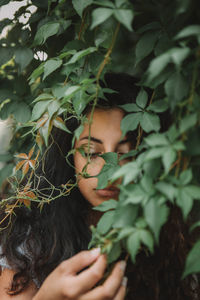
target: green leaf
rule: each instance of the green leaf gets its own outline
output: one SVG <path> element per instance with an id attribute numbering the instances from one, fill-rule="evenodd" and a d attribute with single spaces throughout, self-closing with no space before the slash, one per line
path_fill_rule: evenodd
<path id="1" fill-rule="evenodd" d="M 167 66 L 171 59 L 169 53 L 164 53 L 157 57 L 152 60 L 148 69 L 148 71 L 149 79 L 151 80 L 158 76 L 164 69 Z"/>
<path id="2" fill-rule="evenodd" d="M 61 25 L 57 22 L 50 22 L 41 26 L 38 30 L 35 36 L 33 44 L 36 45 L 40 45 L 44 44 L 47 39 L 51 36 L 52 36 L 58 33 L 60 26 Z"/>
<path id="3" fill-rule="evenodd" d="M 52 100 L 43 100 L 45 101 L 40 101 L 35 104 L 32 111 L 32 115 L 31 120 L 34 121 L 39 119 L 44 113 L 45 112 L 47 111 L 47 108 L 49 104 Z"/>
<path id="4" fill-rule="evenodd" d="M 143 89 L 142 88 L 137 96 L 136 100 L 136 104 L 143 109 L 146 107 L 148 99 L 148 96 L 147 92 Z"/>
<path id="5" fill-rule="evenodd" d="M 137 64 L 143 59 L 151 53 L 158 38 L 159 32 L 151 31 L 146 33 L 141 37 L 136 45 L 135 51 L 136 53 L 136 64 Z"/>
<path id="6" fill-rule="evenodd" d="M 82 132 L 83 132 L 84 126 L 82 124 L 74 131 L 74 135 L 72 141 L 72 146 L 74 149 L 74 145 L 76 138 L 78 140 Z"/>
<path id="7" fill-rule="evenodd" d="M 164 134 L 158 133 L 154 133 L 148 136 L 144 139 L 147 144 L 152 147 L 161 146 L 166 146 L 170 143 L 169 142 Z"/>
<path id="8" fill-rule="evenodd" d="M 54 119 L 53 121 L 53 125 L 58 128 L 68 133 L 72 133 L 71 132 L 66 126 L 65 123 L 61 121 L 58 119 Z"/>
<path id="9" fill-rule="evenodd" d="M 110 179 L 115 180 L 121 177 L 123 177 L 123 184 L 125 185 L 136 179 L 138 175 L 139 175 L 141 170 L 138 165 L 136 161 L 132 162 L 130 162 L 126 164 L 121 167 L 114 173 Z"/>
<path id="10" fill-rule="evenodd" d="M 148 132 L 155 131 L 159 131 L 160 127 L 160 121 L 159 117 L 155 114 L 147 112 L 144 112 L 140 121 L 140 124 L 144 131 L 148 133 Z"/>
<path id="11" fill-rule="evenodd" d="M 181 73 L 174 73 L 174 74 L 170 76 L 168 80 L 166 82 L 164 88 L 165 86 L 165 91 L 168 97 L 172 107 L 174 108 L 177 102 L 179 102 L 188 95 L 189 87 L 188 83 Z"/>
<path id="12" fill-rule="evenodd" d="M 138 231 L 137 231 L 134 233 L 129 237 L 128 238 L 127 243 L 127 247 L 129 254 L 130 252 L 131 258 L 133 263 L 135 263 L 136 256 L 139 250 L 140 246 L 140 235 Z"/>
<path id="13" fill-rule="evenodd" d="M 147 200 L 148 196 L 146 192 L 141 186 L 142 185 L 134 184 L 136 185 L 132 185 L 132 188 L 128 190 L 126 189 L 121 187 L 122 191 L 127 194 L 126 200 L 124 200 L 125 205 L 126 204 L 130 203 L 131 204 L 138 204 Z"/>
<path id="14" fill-rule="evenodd" d="M 118 241 L 122 240 L 130 235 L 135 232 L 135 227 L 130 226 L 126 226 L 125 228 L 120 229 L 117 239 L 117 241 Z"/>
<path id="15" fill-rule="evenodd" d="M 189 129 L 193 127 L 194 127 L 197 122 L 198 118 L 197 120 L 197 115 L 196 113 L 192 113 L 194 114 L 187 115 L 182 119 L 181 119 L 179 127 L 180 129 L 180 133 L 184 133 L 185 132 Z"/>
<path id="16" fill-rule="evenodd" d="M 179 207 L 181 208 L 183 215 L 184 219 L 186 220 L 187 217 L 192 208 L 193 204 L 193 200 L 191 196 L 186 192 L 188 191 L 184 189 L 186 188 L 179 188 L 178 190 L 176 202 Z"/>
<path id="17" fill-rule="evenodd" d="M 64 97 L 64 99 L 62 103 L 63 103 L 67 102 L 65 101 L 71 98 L 76 92 L 80 90 L 81 87 L 79 86 L 74 85 L 76 86 L 72 86 L 65 88 L 67 89 L 63 89 L 63 93 L 62 97 Z"/>
<path id="18" fill-rule="evenodd" d="M 50 94 L 46 93 L 44 93 L 40 94 L 37 98 L 33 99 L 35 100 L 31 103 L 33 103 L 45 100 L 52 100 L 53 98 L 54 97 Z"/>
<path id="19" fill-rule="evenodd" d="M 1 66 L 9 61 L 12 57 L 14 53 L 13 54 L 13 50 L 12 48 L 4 47 L 0 47 L 0 66 Z"/>
<path id="20" fill-rule="evenodd" d="M 118 106 L 127 112 L 141 112 L 141 108 L 139 107 L 134 103 L 127 103 L 129 104 L 120 105 Z"/>
<path id="21" fill-rule="evenodd" d="M 58 100 L 54 100 L 50 102 L 48 106 L 48 113 L 50 120 L 57 111 L 58 113 L 58 111 L 60 108 L 60 104 Z"/>
<path id="22" fill-rule="evenodd" d="M 167 182 L 160 181 L 155 184 L 155 188 L 168 198 L 169 200 L 173 201 L 177 194 L 177 189 L 171 184 Z"/>
<path id="23" fill-rule="evenodd" d="M 31 49 L 27 48 L 21 48 L 23 47 L 16 49 L 14 53 L 15 55 L 15 60 L 17 64 L 18 64 L 20 68 L 20 72 L 22 72 L 29 64 L 32 61 L 33 57 L 33 53 Z"/>
<path id="24" fill-rule="evenodd" d="M 166 145 L 165 147 L 161 147 L 153 148 L 151 149 L 146 151 L 145 156 L 145 161 L 151 160 L 157 158 L 162 157 L 163 154 L 167 148 Z"/>
<path id="25" fill-rule="evenodd" d="M 107 255 L 108 264 L 110 264 L 118 259 L 121 253 L 121 246 L 119 242 L 116 243 L 115 241 L 114 246 L 113 244 L 111 250 Z"/>
<path id="26" fill-rule="evenodd" d="M 99 205 L 95 207 L 93 207 L 93 210 L 101 211 L 104 212 L 109 210 L 114 209 L 117 207 L 118 202 L 116 200 L 110 199 L 112 200 L 105 201 L 103 202 Z"/>
<path id="27" fill-rule="evenodd" d="M 167 150 L 163 153 L 162 160 L 164 166 L 165 172 L 166 173 L 168 173 L 170 169 L 171 166 L 176 159 L 176 152 L 172 147 L 169 147 L 165 149 Z"/>
<path id="28" fill-rule="evenodd" d="M 175 36 L 175 40 L 179 39 L 184 38 L 195 35 L 198 36 L 200 35 L 200 25 L 189 25 L 189 26 L 183 29 Z"/>
<path id="29" fill-rule="evenodd" d="M 73 99 L 72 100 L 74 109 L 77 115 L 80 116 L 83 111 L 85 108 L 87 104 L 88 96 L 83 90 L 79 90 L 73 95 Z"/>
<path id="30" fill-rule="evenodd" d="M 57 69 L 62 65 L 62 60 L 58 59 L 52 59 L 48 60 L 46 63 L 45 61 L 44 67 L 44 71 L 43 80 L 49 75 Z"/>
<path id="31" fill-rule="evenodd" d="M 94 4 L 97 4 L 101 6 L 112 8 L 116 7 L 115 6 L 111 1 L 107 0 L 101 0 L 97 1 L 93 1 Z"/>
<path id="32" fill-rule="evenodd" d="M 178 66 L 180 66 L 183 61 L 187 58 L 190 53 L 190 48 L 186 47 L 182 47 L 184 48 L 172 48 L 170 51 L 172 61 Z"/>
<path id="33" fill-rule="evenodd" d="M 107 164 L 111 164 L 115 166 L 116 165 L 118 164 L 118 154 L 115 152 L 108 152 L 101 155 L 101 156 L 105 161 Z"/>
<path id="34" fill-rule="evenodd" d="M 189 169 L 184 171 L 180 174 L 180 178 L 179 178 L 181 185 L 185 185 L 191 182 L 192 178 L 193 178 L 192 171 L 193 170 Z"/>
<path id="35" fill-rule="evenodd" d="M 184 188 L 185 192 L 191 196 L 191 197 L 195 199 L 200 200 L 200 187 L 198 186 L 193 185 L 189 185 Z"/>
<path id="36" fill-rule="evenodd" d="M 89 48 L 76 52 L 72 57 L 65 65 L 73 64 L 75 63 L 83 57 L 96 51 L 97 51 L 97 48 L 95 47 L 89 47 Z"/>
<path id="37" fill-rule="evenodd" d="M 155 236 L 155 238 L 158 244 L 159 239 L 159 235 L 161 228 L 165 222 L 166 222 L 169 211 L 169 208 L 165 205 L 159 205 L 159 204 L 156 198 L 155 199 L 151 198 L 145 206 L 144 208 L 144 212 L 145 218 L 148 224 L 152 230 Z"/>
<path id="38" fill-rule="evenodd" d="M 181 48 L 175 47 L 177 48 L 173 48 L 164 53 L 152 60 L 148 69 L 149 80 L 151 80 L 153 79 L 160 74 L 167 65 L 171 62 L 173 62 L 179 67 L 181 64 L 187 57 L 190 53 L 190 49 L 186 47 Z"/>
<path id="39" fill-rule="evenodd" d="M 128 9 L 114 9 L 114 17 L 130 31 L 132 31 L 132 23 L 134 16 L 133 11 Z"/>
<path id="40" fill-rule="evenodd" d="M 156 101 L 151 104 L 147 107 L 147 111 L 149 111 L 149 110 L 154 112 L 157 113 L 161 113 L 167 110 L 168 108 L 168 103 L 166 101 L 162 100 L 158 101 Z"/>
<path id="41" fill-rule="evenodd" d="M 200 241 L 198 241 L 193 247 L 190 251 L 187 257 L 184 271 L 183 275 L 183 279 L 184 278 L 190 274 L 195 273 L 199 273 L 200 271 Z"/>
<path id="42" fill-rule="evenodd" d="M 37 78 L 43 73 L 44 67 L 44 62 L 40 64 L 39 67 L 36 68 L 32 73 L 29 78 L 30 80 L 29 84 L 30 82 L 30 84 L 34 83 Z"/>
<path id="43" fill-rule="evenodd" d="M 116 212 L 112 211 L 107 211 L 109 212 L 105 212 L 99 221 L 97 225 L 97 230 L 102 234 L 103 234 L 107 233 L 110 228 L 111 228 L 113 221 L 114 213 Z"/>
<path id="44" fill-rule="evenodd" d="M 154 240 L 152 235 L 149 231 L 145 230 L 141 230 L 139 231 L 140 235 L 140 241 L 149 249 L 152 254 L 153 252 L 154 244 Z"/>
<path id="45" fill-rule="evenodd" d="M 122 119 L 121 124 L 122 135 L 125 136 L 128 131 L 132 131 L 137 129 L 135 128 L 137 128 L 142 117 L 142 113 L 138 112 L 139 113 L 135 113 L 129 114 Z"/>
<path id="46" fill-rule="evenodd" d="M 119 166 L 114 165 L 110 164 L 104 164 L 104 165 L 101 171 L 98 175 L 97 178 L 98 178 L 98 182 L 97 189 L 101 189 L 105 188 L 108 184 L 108 182 L 111 178 L 112 174 L 117 170 L 119 169 Z"/>
<path id="47" fill-rule="evenodd" d="M 26 103 L 22 102 L 18 103 L 13 103 L 12 112 L 17 122 L 23 123 L 28 122 L 31 118 L 31 112 L 30 108 Z"/>
<path id="48" fill-rule="evenodd" d="M 81 18 L 82 18 L 82 16 L 84 9 L 88 6 L 93 3 L 93 0 L 72 0 L 72 5 L 73 3 L 74 8 Z"/>
<path id="49" fill-rule="evenodd" d="M 101 24 L 109 18 L 113 13 L 113 9 L 107 8 L 99 8 L 95 9 L 92 13 L 92 22 L 91 29 L 92 29 Z"/>
<path id="50" fill-rule="evenodd" d="M 10 163 L 8 164 L 7 164 L 1 169 L 0 174 L 0 186 L 2 186 L 3 182 L 9 177 L 10 177 L 14 168 L 14 164 Z"/>
<path id="51" fill-rule="evenodd" d="M 136 205 L 128 204 L 125 206 L 117 206 L 116 210 L 114 211 L 113 228 L 123 228 L 128 226 L 132 226 L 134 223 L 134 222 L 138 215 L 138 206 Z"/>

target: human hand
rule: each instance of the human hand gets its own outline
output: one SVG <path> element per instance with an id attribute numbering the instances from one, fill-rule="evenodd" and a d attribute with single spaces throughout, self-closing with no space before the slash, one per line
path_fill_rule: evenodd
<path id="1" fill-rule="evenodd" d="M 95 286 L 103 277 L 107 264 L 105 255 L 100 255 L 99 249 L 95 249 L 91 251 L 83 251 L 69 259 L 61 263 L 46 279 L 37 293 L 32 300 L 105 300 L 109 299 L 116 300 L 124 300 L 126 289 L 126 278 L 124 278 L 125 262 L 123 261 L 117 263 L 113 269 L 112 272 L 102 285 L 95 287 Z M 82 270 L 89 266 L 86 270 Z"/>

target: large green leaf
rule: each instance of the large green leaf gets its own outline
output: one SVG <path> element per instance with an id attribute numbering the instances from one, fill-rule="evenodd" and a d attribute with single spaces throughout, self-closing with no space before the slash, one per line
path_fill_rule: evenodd
<path id="1" fill-rule="evenodd" d="M 165 222 L 166 222 L 169 210 L 169 208 L 165 205 L 159 205 L 159 204 L 156 198 L 151 198 L 145 206 L 144 209 L 144 213 L 146 220 L 148 224 L 152 230 L 155 236 L 156 241 L 158 242 L 159 238 L 159 235 L 161 228 Z"/>
<path id="2" fill-rule="evenodd" d="M 93 0 L 83 0 L 85 1 L 81 0 L 83 1 L 79 0 L 72 0 L 72 5 L 73 3 L 74 8 L 81 18 L 83 13 L 83 12 L 86 7 L 93 3 Z"/>
<path id="3" fill-rule="evenodd" d="M 21 72 L 22 72 L 32 60 L 33 58 L 33 51 L 29 48 L 20 48 L 16 49 L 14 53 L 15 57 L 15 60 L 18 65 L 19 63 L 20 71 Z"/>
<path id="4" fill-rule="evenodd" d="M 159 32 L 151 31 L 147 32 L 146 32 L 139 40 L 137 44 L 135 49 L 136 55 L 136 63 L 138 63 L 152 52 L 157 39 L 158 39 L 158 36 Z"/>
<path id="5" fill-rule="evenodd" d="M 44 44 L 47 39 L 52 36 L 57 34 L 59 30 L 60 26 L 60 23 L 58 22 L 51 22 L 46 24 L 45 24 L 40 27 L 37 32 L 34 39 L 34 45 L 40 45 Z"/>
<path id="6" fill-rule="evenodd" d="M 47 61 L 46 63 L 45 61 L 44 68 L 43 80 L 48 76 L 62 65 L 62 60 L 58 59 L 51 59 Z"/>
<path id="7" fill-rule="evenodd" d="M 144 112 L 140 121 L 140 124 L 144 131 L 147 132 L 155 131 L 159 131 L 160 127 L 160 121 L 159 117 L 155 114 L 147 112 Z"/>
<path id="8" fill-rule="evenodd" d="M 128 131 L 136 130 L 142 117 L 142 113 L 140 112 L 136 113 L 129 114 L 122 119 L 121 124 L 121 128 L 123 136 L 125 136 Z"/>
<path id="9" fill-rule="evenodd" d="M 183 274 L 183 278 L 192 273 L 199 273 L 200 271 L 200 241 L 198 241 L 193 247 L 191 251 L 189 253 L 186 260 L 185 269 Z"/>
<path id="10" fill-rule="evenodd" d="M 109 211 L 105 213 L 104 214 L 99 221 L 97 225 L 97 229 L 101 234 L 105 234 L 111 227 L 113 222 L 114 212 L 115 211 Z"/>
<path id="11" fill-rule="evenodd" d="M 107 8 L 98 8 L 94 10 L 92 14 L 92 22 L 91 29 L 92 29 L 101 24 L 109 18 L 113 13 L 113 9 Z"/>
<path id="12" fill-rule="evenodd" d="M 175 39 L 179 39 L 184 38 L 195 35 L 195 36 L 199 36 L 200 34 L 200 25 L 190 25 L 180 31 L 175 37 Z"/>
<path id="13" fill-rule="evenodd" d="M 128 9 L 115 9 L 114 12 L 114 17 L 130 31 L 132 31 L 132 23 L 134 16 L 133 11 Z"/>

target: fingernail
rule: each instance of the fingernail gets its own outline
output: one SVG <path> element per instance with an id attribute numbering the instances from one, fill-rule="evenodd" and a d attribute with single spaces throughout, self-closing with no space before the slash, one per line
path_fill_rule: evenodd
<path id="1" fill-rule="evenodd" d="M 127 277 L 123 277 L 121 285 L 125 287 L 127 286 L 128 278 Z"/>
<path id="2" fill-rule="evenodd" d="M 126 261 L 121 261 L 120 264 L 120 268 L 124 273 L 126 266 Z"/>
<path id="3" fill-rule="evenodd" d="M 92 250 L 91 249 L 90 254 L 95 257 L 96 257 L 101 253 L 101 249 L 100 248 L 96 248 Z"/>

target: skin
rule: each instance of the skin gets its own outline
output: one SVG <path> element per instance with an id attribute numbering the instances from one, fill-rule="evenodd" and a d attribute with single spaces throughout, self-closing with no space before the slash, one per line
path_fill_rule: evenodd
<path id="1" fill-rule="evenodd" d="M 83 251 L 69 259 L 61 263 L 45 280 L 38 291 L 36 287 L 32 282 L 26 290 L 18 295 L 12 296 L 8 295 L 6 291 L 9 289 L 15 270 L 4 269 L 0 277 L 0 299 L 5 300 L 13 299 L 14 300 L 77 300 L 123 300 L 126 292 L 126 278 L 124 277 L 125 265 L 124 261 L 118 262 L 114 267 L 112 272 L 102 285 L 95 287 L 98 282 L 103 278 L 107 263 L 105 255 L 101 255 L 99 249 L 95 249 L 91 251 Z M 130 142 L 125 139 L 121 143 L 121 138 L 122 134 L 120 128 L 120 122 L 124 115 L 123 110 L 117 109 L 104 110 L 96 109 L 94 113 L 91 129 L 91 135 L 93 139 L 90 144 L 90 153 L 92 152 L 91 162 L 87 168 L 87 172 L 93 176 L 98 174 L 105 163 L 103 159 L 98 157 L 97 153 L 116 152 L 120 155 L 128 152 L 131 148 Z M 84 179 L 80 174 L 88 159 L 81 155 L 78 149 L 82 147 L 87 151 L 89 128 L 88 124 L 85 124 L 84 129 L 79 139 L 75 144 L 76 152 L 74 156 L 74 162 L 77 175 L 79 180 L 78 185 L 81 192 L 93 207 L 111 198 L 112 193 L 115 199 L 118 199 L 118 190 L 113 186 L 99 192 L 96 190 L 97 184 L 97 178 Z M 90 119 L 90 113 L 87 118 Z"/>
<path id="2" fill-rule="evenodd" d="M 80 175 L 87 162 L 87 155 L 89 152 L 91 161 L 87 167 L 87 173 L 91 176 L 95 176 L 99 173 L 103 166 L 105 162 L 103 158 L 99 157 L 98 154 L 103 154 L 109 152 L 117 152 L 119 156 L 131 151 L 131 143 L 125 138 L 121 141 L 122 133 L 120 127 L 120 123 L 125 113 L 120 109 L 115 108 L 107 110 L 96 109 L 94 112 L 93 119 L 91 127 L 90 144 L 90 149 L 88 149 L 89 128 L 89 124 L 86 123 L 78 141 L 76 141 L 75 146 L 77 150 L 74 156 L 74 162 L 76 173 L 78 176 L 78 185 L 79 189 L 83 195 L 92 205 L 92 206 L 96 206 L 111 198 L 118 200 L 119 189 L 118 191 L 117 186 L 119 182 L 115 182 L 115 184 L 108 187 L 112 190 L 96 190 L 97 186 L 98 180 L 97 178 L 84 178 Z M 78 149 L 83 149 L 86 155 L 85 158 Z M 88 120 L 90 120 L 90 113 L 88 116 Z M 125 161 L 121 161 L 121 164 L 125 163 Z"/>

